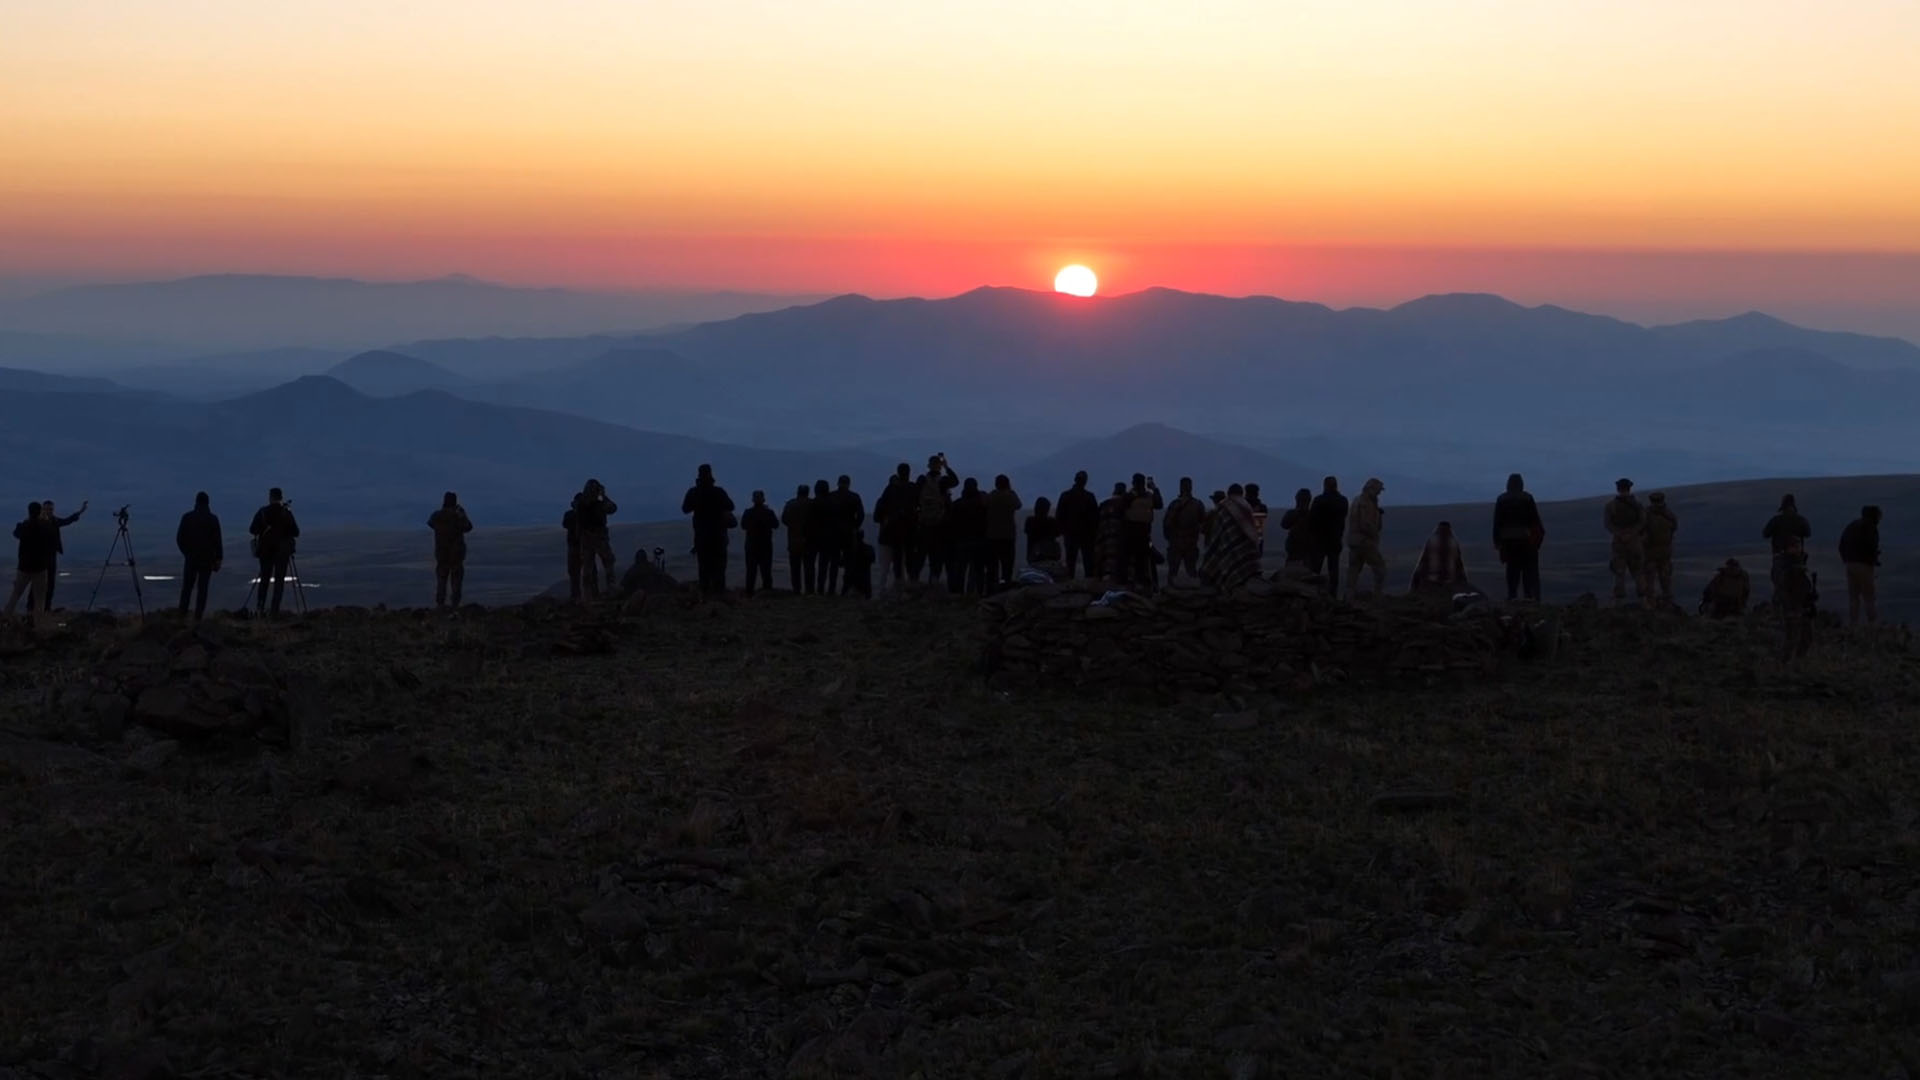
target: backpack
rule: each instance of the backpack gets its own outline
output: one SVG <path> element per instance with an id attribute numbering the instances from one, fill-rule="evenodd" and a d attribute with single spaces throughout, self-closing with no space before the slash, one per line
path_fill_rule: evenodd
<path id="1" fill-rule="evenodd" d="M 1617 531 L 1628 531 L 1640 528 L 1645 520 L 1644 510 L 1638 501 L 1630 497 L 1616 497 L 1609 505 L 1607 516 L 1609 524 Z"/>
<path id="2" fill-rule="evenodd" d="M 943 476 L 930 473 L 921 482 L 919 497 L 920 509 L 918 519 L 921 524 L 937 526 L 945 520 L 948 505 L 942 485 Z"/>

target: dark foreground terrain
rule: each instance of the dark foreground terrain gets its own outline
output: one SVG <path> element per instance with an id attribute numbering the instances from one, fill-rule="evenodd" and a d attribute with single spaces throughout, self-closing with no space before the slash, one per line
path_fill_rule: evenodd
<path id="1" fill-rule="evenodd" d="M 642 617 L 600 623 L 547 604 L 446 618 L 340 611 L 276 625 L 213 622 L 203 631 L 76 622 L 36 648 L 0 650 L 0 1077 L 344 1077 L 1903 1076 L 1920 1071 L 1919 663 L 1903 635 L 1824 636 L 1798 671 L 1774 664 L 1772 628 L 1609 611 L 1569 611 L 1558 656 L 1477 685 L 1280 697 L 1096 698 L 1006 687 L 975 670 L 977 610 L 939 600 L 847 605 L 782 597 L 717 609 L 658 602 Z"/>

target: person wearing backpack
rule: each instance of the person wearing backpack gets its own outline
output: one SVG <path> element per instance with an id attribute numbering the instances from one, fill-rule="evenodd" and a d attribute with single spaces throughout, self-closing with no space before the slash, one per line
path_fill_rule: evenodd
<path id="1" fill-rule="evenodd" d="M 1626 601 L 1628 577 L 1632 578 L 1638 598 L 1644 603 L 1648 598 L 1645 558 L 1645 510 L 1632 493 L 1633 482 L 1622 477 L 1616 483 L 1616 496 L 1606 504 L 1603 514 L 1603 523 L 1611 538 L 1610 568 L 1614 576 L 1613 597 L 1617 605 Z"/>
<path id="2" fill-rule="evenodd" d="M 1673 584 L 1674 539 L 1678 529 L 1677 515 L 1668 507 L 1664 492 L 1654 492 L 1650 496 L 1643 528 L 1647 578 L 1654 589 L 1657 602 L 1662 606 L 1674 603 Z"/>

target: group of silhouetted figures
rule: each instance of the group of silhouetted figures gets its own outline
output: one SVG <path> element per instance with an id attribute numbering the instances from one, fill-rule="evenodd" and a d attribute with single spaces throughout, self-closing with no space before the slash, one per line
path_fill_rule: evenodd
<path id="1" fill-rule="evenodd" d="M 84 501 L 79 511 L 65 519 L 57 516 L 51 501 L 29 503 L 26 518 L 16 525 L 13 534 L 17 542 L 16 576 L 4 614 L 12 617 L 23 597 L 37 622 L 51 612 L 60 555 L 65 552 L 60 530 L 76 521 L 89 505 Z M 257 614 L 279 616 L 300 530 L 296 519 L 280 488 L 272 488 L 267 503 L 258 509 L 249 524 L 250 546 L 260 571 L 250 592 Z M 176 546 L 183 560 L 178 612 L 198 619 L 204 615 L 211 578 L 224 566 L 224 542 L 220 520 L 212 511 L 208 493 L 197 493 L 194 508 L 182 515 L 176 533 Z M 116 538 L 127 535 L 128 512 L 124 507 L 116 516 L 121 531 Z M 133 570 L 134 558 L 129 537 L 125 564 Z"/>
<path id="2" fill-rule="evenodd" d="M 1014 585 L 1080 577 L 1147 594 L 1183 577 L 1231 591 L 1262 572 L 1269 513 L 1258 484 L 1233 484 L 1201 501 L 1188 477 L 1167 500 L 1152 477 L 1137 473 L 1101 499 L 1082 471 L 1056 501 L 1039 497 L 1029 511 L 1006 475 L 995 476 L 990 490 L 953 472 L 944 455 L 933 456 L 922 474 L 901 463 L 870 510 L 847 476 L 800 486 L 777 514 L 759 490 L 743 512 L 704 464 L 681 504 L 691 522 L 701 595 L 726 593 L 731 534 L 744 536 L 745 594 L 772 589 L 776 540 L 783 532 L 793 594 L 873 596 L 877 564 L 882 586 L 925 582 L 958 595 L 982 595 Z M 1384 483 L 1370 478 L 1350 501 L 1329 476 L 1318 495 L 1303 487 L 1281 519 L 1285 576 L 1321 580 L 1330 595 L 1358 599 L 1364 573 L 1377 597 L 1385 591 L 1387 561 L 1382 549 Z M 1623 478 L 1603 511 L 1616 603 L 1626 603 L 1630 582 L 1640 603 L 1673 606 L 1673 554 L 1680 521 L 1659 491 L 1643 505 Z M 589 479 L 563 515 L 570 594 L 576 601 L 633 593 L 646 584 L 644 551 L 616 586 L 608 519 L 619 509 L 598 480 Z M 1516 473 L 1492 507 L 1492 543 L 1505 569 L 1508 601 L 1538 601 L 1545 528 L 1536 502 Z M 88 509 L 60 518 L 51 501 L 32 503 L 16 528 L 18 567 L 6 615 L 25 597 L 35 616 L 50 612 L 64 529 Z M 1787 619 L 1810 623 L 1816 600 L 1805 549 L 1812 527 L 1788 494 L 1761 533 L 1771 546 L 1774 605 Z M 250 522 L 251 551 L 260 568 L 253 592 L 256 615 L 279 615 L 300 531 L 290 504 L 276 487 Z M 210 580 L 225 558 L 220 522 L 202 491 L 175 533 L 183 563 L 179 612 L 203 617 Z M 1876 622 L 1881 510 L 1870 504 L 1839 536 L 1852 621 Z M 437 607 L 460 607 L 471 520 L 452 491 L 426 520 L 433 537 Z M 1440 521 L 1422 547 L 1410 580 L 1414 593 L 1479 593 L 1468 580 L 1463 548 L 1449 521 Z M 1737 560 L 1729 558 L 1708 583 L 1698 610 L 1714 617 L 1741 616 L 1751 603 L 1751 581 Z"/>

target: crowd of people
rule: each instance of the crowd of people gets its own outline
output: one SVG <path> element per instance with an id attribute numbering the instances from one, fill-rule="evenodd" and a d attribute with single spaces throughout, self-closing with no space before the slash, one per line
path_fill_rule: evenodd
<path id="1" fill-rule="evenodd" d="M 1100 498 L 1084 471 L 1055 499 L 1037 498 L 1030 509 L 1004 474 L 985 487 L 935 454 L 920 474 L 901 463 L 870 508 L 847 476 L 800 486 L 776 513 L 764 491 L 754 491 L 742 512 L 704 464 L 680 507 L 691 522 L 700 593 L 726 594 L 732 533 L 743 534 L 745 595 L 774 589 L 774 555 L 784 537 L 791 593 L 870 596 L 880 589 L 923 581 L 956 594 L 982 595 L 1024 581 L 1083 578 L 1146 594 L 1183 579 L 1232 590 L 1260 573 L 1267 546 L 1268 510 L 1257 483 L 1234 483 L 1201 499 L 1187 477 L 1168 500 L 1153 477 L 1137 473 Z M 1381 480 L 1369 478 L 1351 501 L 1329 476 L 1318 493 L 1302 487 L 1279 521 L 1284 575 L 1321 582 L 1335 598 L 1383 595 L 1387 577 Z M 1674 544 L 1681 522 L 1659 491 L 1642 504 L 1624 477 L 1603 512 L 1615 601 L 1668 607 L 1674 600 Z M 562 515 L 570 596 L 580 602 L 635 590 L 644 552 L 617 585 L 609 519 L 619 510 L 599 480 L 589 479 Z M 1492 506 L 1492 542 L 1504 569 L 1507 601 L 1538 601 L 1545 524 L 1522 476 L 1514 474 Z M 18 543 L 17 573 L 5 613 L 11 617 L 24 597 L 35 616 L 50 612 L 64 529 L 88 509 L 61 518 L 50 500 L 32 503 L 13 533 Z M 279 615 L 300 531 L 290 504 L 275 487 L 250 521 L 251 552 L 260 569 L 251 592 L 256 615 Z M 179 523 L 175 541 L 183 561 L 179 612 L 203 617 L 210 579 L 225 563 L 221 524 L 203 491 Z M 1812 527 L 1788 494 L 1761 533 L 1771 546 L 1775 603 L 1811 609 L 1813 581 L 1805 566 Z M 1877 622 L 1880 507 L 1867 505 L 1838 538 L 1852 622 Z M 426 520 L 433 541 L 436 607 L 461 605 L 471 519 L 452 491 Z M 1450 521 L 1440 521 L 1421 548 L 1409 582 L 1415 592 L 1479 592 L 1468 579 L 1464 549 Z M 1736 559 L 1728 559 L 1707 585 L 1698 610 L 1718 618 L 1744 614 L 1751 601 L 1751 579 Z"/>

